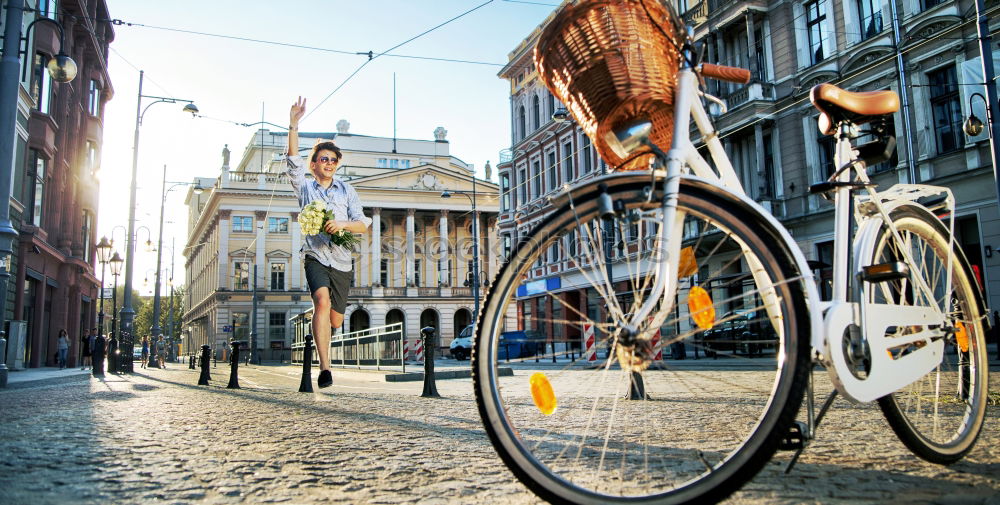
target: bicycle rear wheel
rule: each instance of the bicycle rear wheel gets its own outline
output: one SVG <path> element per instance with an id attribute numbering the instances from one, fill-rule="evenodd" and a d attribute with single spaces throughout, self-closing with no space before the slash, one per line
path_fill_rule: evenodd
<path id="1" fill-rule="evenodd" d="M 624 322 L 648 298 L 656 263 L 652 251 L 657 231 L 658 197 L 647 203 L 650 177 L 625 175 L 603 179 L 619 211 L 613 219 L 602 220 L 597 204 L 601 191 L 597 182 L 574 192 L 573 198 L 543 220 L 519 246 L 498 275 L 486 299 L 472 358 L 476 399 L 488 435 L 503 461 L 528 488 L 552 503 L 704 503 L 723 499 L 752 477 L 771 458 L 801 404 L 808 371 L 808 315 L 803 281 L 777 233 L 731 198 L 687 181 L 681 185 L 678 210 L 683 216 L 682 285 L 670 316 L 657 328 L 638 328 L 638 333 L 652 336 L 631 341 Z M 519 328 L 574 342 L 594 332 L 597 349 L 607 349 L 608 354 L 588 361 L 585 343 L 579 360 L 571 344 L 564 349 L 550 344 L 537 365 L 534 358 L 504 362 L 517 371 L 513 377 L 499 377 L 499 335 Z M 711 325 L 719 333 L 709 340 L 718 359 L 694 361 L 687 351 L 700 349 L 709 334 L 692 321 L 691 298 L 712 302 L 696 309 L 695 319 L 705 323 L 705 314 L 713 309 L 717 315 Z M 656 356 L 684 345 L 686 361 L 671 365 Z M 551 277 L 551 265 L 559 265 L 561 284 L 529 281 Z M 638 400 L 622 399 L 630 388 Z M 556 292 L 574 285 L 583 290 Z M 738 320 L 738 331 L 725 325 Z M 614 282 L 606 280 L 609 264 Z M 743 353 L 752 347 L 754 359 Z"/>
<path id="2" fill-rule="evenodd" d="M 951 262 L 951 285 L 947 284 L 949 242 L 947 230 L 939 220 L 924 210 L 912 207 L 903 207 L 892 212 L 891 218 L 900 233 L 901 242 L 897 242 L 885 228 L 877 243 L 872 264 L 899 261 L 901 248 L 907 248 L 918 268 L 911 275 L 921 275 L 933 292 L 934 300 L 929 300 L 917 293 L 909 279 L 868 285 L 866 298 L 876 303 L 890 303 L 912 305 L 937 304 L 948 316 L 947 324 L 959 331 L 941 331 L 941 338 L 946 339 L 946 352 L 939 366 L 932 372 L 906 387 L 877 401 L 890 425 L 904 444 L 920 457 L 934 463 L 949 464 L 962 458 L 973 446 L 982 428 L 987 400 L 988 357 L 984 339 L 983 314 L 975 292 L 978 288 L 963 255 L 956 245 Z M 889 327 L 892 334 L 907 334 L 911 327 Z M 906 348 L 892 350 L 893 354 L 906 354 Z"/>

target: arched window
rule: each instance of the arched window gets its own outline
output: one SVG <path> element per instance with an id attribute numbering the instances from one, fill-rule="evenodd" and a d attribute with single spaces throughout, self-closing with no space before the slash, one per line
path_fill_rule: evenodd
<path id="1" fill-rule="evenodd" d="M 533 128 L 536 129 L 541 126 L 540 119 L 540 103 L 539 99 L 536 94 L 533 98 L 532 106 L 533 110 Z"/>
<path id="2" fill-rule="evenodd" d="M 518 122 L 516 135 L 519 140 L 524 138 L 527 134 L 526 127 L 526 113 L 523 105 L 518 108 Z"/>

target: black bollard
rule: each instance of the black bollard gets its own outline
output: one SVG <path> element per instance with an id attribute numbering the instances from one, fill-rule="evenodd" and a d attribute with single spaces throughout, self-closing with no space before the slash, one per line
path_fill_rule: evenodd
<path id="1" fill-rule="evenodd" d="M 118 344 L 117 339 L 113 334 L 108 343 L 108 350 L 107 354 L 108 358 L 108 372 L 115 374 L 119 373 Z"/>
<path id="2" fill-rule="evenodd" d="M 651 399 L 646 395 L 643 378 L 640 372 L 632 371 L 629 383 L 629 390 L 624 399 L 633 400 L 646 400 Z"/>
<path id="3" fill-rule="evenodd" d="M 209 385 L 210 376 L 209 375 L 209 367 L 211 359 L 211 349 L 209 345 L 206 344 L 202 346 L 201 367 L 201 373 L 198 381 L 198 385 Z"/>
<path id="4" fill-rule="evenodd" d="M 306 334 L 305 339 L 303 353 L 303 367 L 302 376 L 299 389 L 298 391 L 311 393 L 313 390 L 311 383 L 311 366 L 313 345 L 312 342 L 313 338 L 311 334 Z"/>
<path id="5" fill-rule="evenodd" d="M 92 357 L 92 372 L 94 377 L 104 377 L 105 343 L 104 337 L 101 335 L 97 335 L 94 340 L 94 347 Z"/>
<path id="6" fill-rule="evenodd" d="M 193 355 L 189 355 L 189 369 L 195 369 L 195 355 L 191 354 Z"/>
<path id="7" fill-rule="evenodd" d="M 423 340 L 424 352 L 424 377 L 422 397 L 440 397 L 436 387 L 434 372 L 434 361 L 436 342 L 435 329 L 429 326 L 421 329 L 421 336 Z"/>
<path id="8" fill-rule="evenodd" d="M 238 381 L 239 351 L 239 342 L 233 341 L 231 344 L 232 348 L 230 360 L 231 362 L 231 372 L 229 382 L 226 389 L 240 389 Z"/>

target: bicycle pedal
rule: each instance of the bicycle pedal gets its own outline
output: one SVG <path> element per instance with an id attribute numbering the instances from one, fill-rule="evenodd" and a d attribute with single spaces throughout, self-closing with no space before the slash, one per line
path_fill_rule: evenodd
<path id="1" fill-rule="evenodd" d="M 806 441 L 806 425 L 800 421 L 795 421 L 790 427 L 779 443 L 778 449 L 784 451 L 800 450 L 800 449 L 804 448 Z"/>
<path id="2" fill-rule="evenodd" d="M 891 262 L 863 267 L 860 277 L 863 281 L 875 283 L 884 281 L 905 279 L 909 277 L 909 268 L 904 262 Z"/>

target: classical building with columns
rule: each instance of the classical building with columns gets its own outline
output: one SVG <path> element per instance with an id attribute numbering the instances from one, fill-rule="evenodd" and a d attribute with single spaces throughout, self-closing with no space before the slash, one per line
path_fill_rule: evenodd
<path id="1" fill-rule="evenodd" d="M 487 180 L 472 181 L 473 166 L 451 155 L 444 128 L 434 130 L 434 140 L 397 139 L 350 134 L 348 122 L 340 120 L 336 133 L 299 133 L 305 157 L 316 140 L 334 140 L 344 153 L 337 176 L 348 181 L 358 192 L 366 215 L 374 222 L 354 254 L 354 276 L 342 331 L 348 332 L 402 321 L 408 339 L 419 338 L 419 328 L 430 325 L 440 329 L 440 344 L 446 347 L 462 328 L 471 323 L 474 311 L 473 258 L 473 227 L 478 222 L 481 298 L 499 263 L 495 226 L 499 207 L 498 186 Z M 184 252 L 188 290 L 183 325 L 189 331 L 183 343 L 188 350 L 207 343 L 218 351 L 231 339 L 250 341 L 256 291 L 257 346 L 264 360 L 288 358 L 293 335 L 291 318 L 312 308 L 300 252 L 303 238 L 297 220 L 299 207 L 286 174 L 287 133 L 258 130 L 233 168 L 230 164 L 230 151 L 225 147 L 218 176 L 196 179 L 211 191 L 188 194 L 189 234 Z M 443 199 L 445 189 L 453 195 Z"/>

